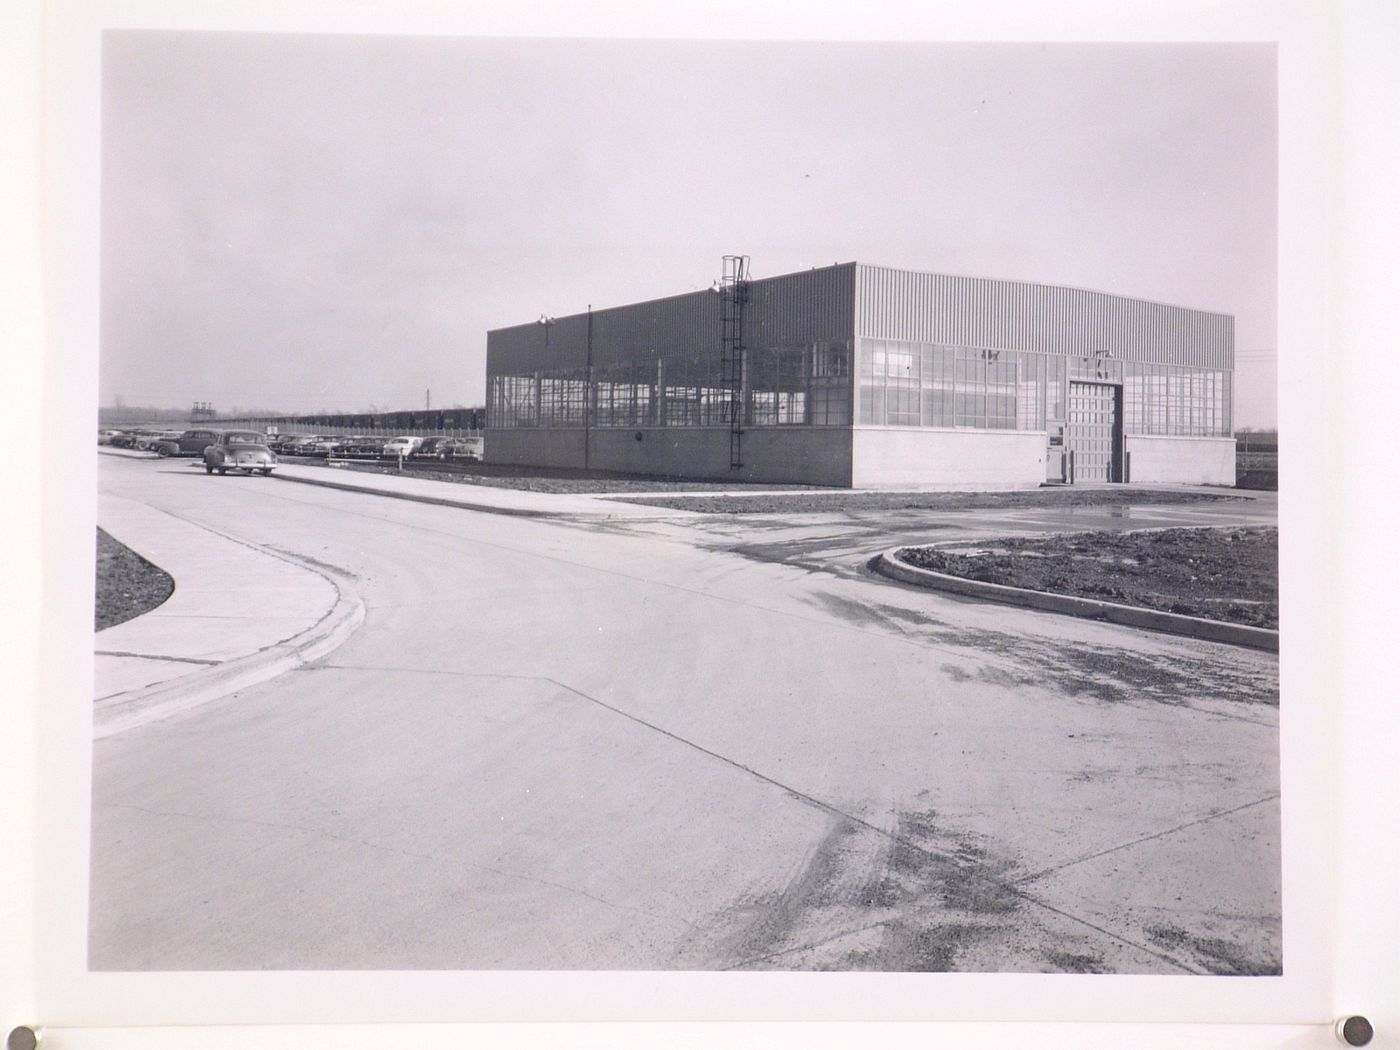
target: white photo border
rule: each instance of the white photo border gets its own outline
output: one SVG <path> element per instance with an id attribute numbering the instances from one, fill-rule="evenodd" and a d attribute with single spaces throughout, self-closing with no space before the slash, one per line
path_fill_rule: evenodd
<path id="1" fill-rule="evenodd" d="M 1375 877 L 1354 866 L 1338 877 L 1339 835 L 1368 813 L 1364 785 L 1338 778 L 1334 746 L 1373 752 L 1388 736 L 1363 732 L 1379 715 L 1358 696 L 1337 697 L 1328 648 L 1350 621 L 1329 624 L 1329 531 L 1339 524 L 1318 490 L 1331 484 L 1326 440 L 1310 415 L 1329 384 L 1326 317 L 1328 221 L 1328 17 L 1323 3 L 1017 2 L 841 6 L 788 3 L 559 3 L 522 9 L 500 1 L 453 8 L 425 2 L 354 7 L 309 0 L 289 3 L 56 2 L 43 9 L 42 295 L 39 310 L 6 322 L 46 348 L 43 370 L 18 376 L 39 407 L 31 432 L 40 436 L 33 475 L 15 474 L 20 495 L 35 494 L 36 517 L 17 516 L 18 542 L 42 551 L 43 617 L 23 623 L 15 643 L 37 651 L 41 673 L 14 714 L 15 740 L 37 745 L 10 765 L 4 826 L 17 832 L 0 889 L 34 887 L 34 914 L 14 917 L 20 961 L 0 960 L 0 1024 L 41 1023 L 63 1033 L 63 1046 L 190 1045 L 188 1025 L 328 1026 L 279 1031 L 277 1045 L 382 1045 L 386 1023 L 407 1026 L 393 1040 L 508 1045 L 567 1045 L 640 1037 L 821 1047 L 855 1030 L 810 1022 L 882 1022 L 879 1039 L 891 1045 L 930 1038 L 917 1021 L 1000 1022 L 987 1045 L 1023 1045 L 1031 1022 L 1089 1022 L 1035 1032 L 1039 1045 L 1199 1045 L 1211 1025 L 1228 1025 L 1232 1046 L 1276 1045 L 1314 1034 L 1335 1015 L 1337 1002 L 1376 1014 L 1380 1008 L 1348 999 L 1338 973 L 1365 984 L 1364 936 L 1347 948 L 1334 926 L 1340 916 L 1358 921 L 1358 901 L 1377 898 Z M 977 974 L 401 973 L 91 973 L 85 968 L 92 655 L 87 635 L 70 625 L 91 622 L 91 555 L 96 482 L 87 421 L 96 416 L 101 31 L 108 28 L 533 36 L 1203 42 L 1276 42 L 1279 61 L 1279 378 L 1281 454 L 1290 471 L 1313 463 L 1317 485 L 1289 484 L 1280 491 L 1283 612 L 1282 700 L 1284 976 L 1251 978 Z M 219 1046 L 234 1029 L 210 1028 L 199 1033 L 200 1045 Z M 603 1028 L 549 1022 L 629 1022 L 608 1038 Z M 21 808 L 29 784 L 38 813 Z M 967 1026 L 954 1024 L 939 1033 L 952 1039 Z M 1356 717 L 1341 727 L 1340 709 Z"/>

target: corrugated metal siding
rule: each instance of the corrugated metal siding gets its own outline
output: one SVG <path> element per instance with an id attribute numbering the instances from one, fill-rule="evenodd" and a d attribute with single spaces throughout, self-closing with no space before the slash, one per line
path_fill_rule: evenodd
<path id="1" fill-rule="evenodd" d="M 861 337 L 1078 355 L 1105 352 L 1120 360 L 1224 368 L 1233 368 L 1233 317 L 1086 290 L 1013 281 L 940 275 L 861 265 L 857 272 L 858 310 Z"/>
<path id="2" fill-rule="evenodd" d="M 601 369 L 648 360 L 658 355 L 669 365 L 708 375 L 720 366 L 722 303 L 719 295 L 706 291 L 593 311 L 593 365 Z M 824 340 L 851 340 L 854 332 L 854 263 L 752 281 L 744 328 L 745 344 L 752 348 L 778 347 L 799 348 Z M 549 326 L 533 323 L 488 332 L 488 375 L 583 368 L 587 359 L 587 313 L 561 317 Z"/>

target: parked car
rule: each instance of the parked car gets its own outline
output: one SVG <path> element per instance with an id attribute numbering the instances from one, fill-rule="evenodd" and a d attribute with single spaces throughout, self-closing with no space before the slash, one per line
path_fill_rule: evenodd
<path id="1" fill-rule="evenodd" d="M 278 462 L 275 454 L 264 444 L 265 436 L 255 431 L 245 431 L 233 430 L 218 435 L 217 441 L 202 450 L 206 472 L 223 475 L 232 470 L 269 476 Z"/>
<path id="2" fill-rule="evenodd" d="M 483 441 L 479 438 L 454 439 L 441 449 L 440 458 L 480 462 L 483 458 L 482 453 Z"/>
<path id="3" fill-rule="evenodd" d="M 269 444 L 277 455 L 298 455 L 302 454 L 299 450 L 303 448 L 305 444 L 309 444 L 312 440 L 319 439 L 319 435 L 294 434 L 281 436 Z"/>
<path id="4" fill-rule="evenodd" d="M 423 440 L 421 437 L 411 436 L 401 436 L 390 439 L 383 447 L 382 455 L 391 458 L 406 457 L 410 456 Z"/>
<path id="5" fill-rule="evenodd" d="M 137 442 L 137 447 L 144 450 L 155 451 L 157 444 L 168 441 L 178 441 L 183 431 L 178 430 L 163 430 L 154 433 Z"/>
<path id="6" fill-rule="evenodd" d="M 301 446 L 303 450 L 300 454 L 321 458 L 328 458 L 333 455 L 337 455 L 347 439 L 341 435 L 321 436 L 318 440 L 306 445 Z"/>
<path id="7" fill-rule="evenodd" d="M 336 455 L 347 458 L 363 458 L 376 459 L 382 455 L 385 444 L 390 440 L 387 436 L 379 435 L 351 436 L 344 440 L 337 451 Z"/>
<path id="8" fill-rule="evenodd" d="M 309 455 L 311 447 L 316 443 L 326 439 L 326 435 L 288 435 L 276 450 L 279 454 L 300 456 Z"/>
<path id="9" fill-rule="evenodd" d="M 192 429 L 184 431 L 176 438 L 161 440 L 155 443 L 154 451 L 162 457 L 202 456 L 205 449 L 218 441 L 221 432 L 211 429 Z"/>
<path id="10" fill-rule="evenodd" d="M 123 431 L 116 429 L 100 429 L 98 432 L 98 445 L 109 445 L 113 444 L 114 440 L 123 436 Z"/>
<path id="11" fill-rule="evenodd" d="M 132 428 L 122 432 L 110 442 L 115 447 L 137 450 L 149 450 L 152 446 L 151 441 L 159 432 L 148 427 Z"/>
<path id="12" fill-rule="evenodd" d="M 431 458 L 440 459 L 447 458 L 443 453 L 444 449 L 452 443 L 453 439 L 449 437 L 435 436 L 425 438 L 411 453 L 412 458 Z"/>

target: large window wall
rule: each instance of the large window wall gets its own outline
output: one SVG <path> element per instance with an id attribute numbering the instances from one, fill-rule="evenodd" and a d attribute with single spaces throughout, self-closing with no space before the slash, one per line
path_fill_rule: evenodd
<path id="1" fill-rule="evenodd" d="M 860 385 L 860 423 L 879 425 L 1033 430 L 1045 427 L 1046 358 L 1036 354 L 912 343 L 893 340 L 863 340 Z"/>
<path id="2" fill-rule="evenodd" d="M 854 389 L 858 423 L 870 425 L 1033 431 L 1065 418 L 1067 384 L 1072 380 L 1122 384 L 1124 428 L 1129 435 L 1230 436 L 1231 374 L 1227 371 L 1173 365 L 1126 362 L 1111 357 L 1048 355 L 1029 352 L 868 339 L 860 342 L 858 386 Z M 583 369 L 492 376 L 488 393 L 490 427 L 568 427 L 717 426 L 730 424 L 733 401 L 715 360 L 701 369 L 649 353 L 630 363 Z M 746 426 L 849 425 L 853 422 L 852 349 L 848 342 L 824 342 L 802 347 L 747 349 L 742 404 Z"/>
<path id="3" fill-rule="evenodd" d="M 859 423 L 873 425 L 941 427 L 998 430 L 1044 430 L 1048 420 L 1065 420 L 1067 382 L 1075 380 L 1123 385 L 1124 421 L 1126 433 L 1192 436 L 1230 436 L 1231 374 L 1227 371 L 1171 365 L 1139 364 L 1103 356 L 1069 356 L 867 338 L 860 343 Z"/>
<path id="4" fill-rule="evenodd" d="M 1229 436 L 1233 433 L 1231 415 L 1231 372 L 1178 366 L 1124 363 L 1123 374 L 1125 427 L 1129 434 L 1191 436 Z"/>
<path id="5" fill-rule="evenodd" d="M 571 427 L 714 426 L 730 424 L 734 404 L 731 390 L 720 374 L 718 356 L 710 367 L 698 369 L 683 362 L 668 362 L 656 354 L 643 354 L 633 363 L 580 369 L 491 376 L 487 395 L 490 427 Z M 818 425 L 822 427 L 851 424 L 851 346 L 843 342 L 823 342 L 799 348 L 754 348 L 746 350 L 742 401 L 746 426 Z"/>

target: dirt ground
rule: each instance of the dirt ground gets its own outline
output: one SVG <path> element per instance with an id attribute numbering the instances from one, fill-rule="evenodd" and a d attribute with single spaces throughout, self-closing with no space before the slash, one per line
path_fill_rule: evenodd
<path id="1" fill-rule="evenodd" d="M 1094 532 L 1029 539 L 1006 539 L 978 549 L 923 547 L 906 549 L 900 557 L 915 566 L 979 581 L 1108 601 L 1270 629 L 1278 628 L 1277 528 L 1182 528 L 1139 532 Z"/>
<path id="2" fill-rule="evenodd" d="M 619 501 L 715 514 L 792 514 L 842 511 L 925 510 L 949 511 L 1017 508 L 1068 507 L 1168 504 L 1239 499 L 1228 493 L 1115 488 L 1091 489 L 1043 488 L 995 492 L 919 492 L 819 491 L 739 496 L 684 496 L 628 499 Z"/>
<path id="3" fill-rule="evenodd" d="M 140 556 L 99 528 L 97 534 L 95 618 L 95 629 L 99 631 L 134 618 L 162 604 L 174 591 L 173 577 Z"/>

